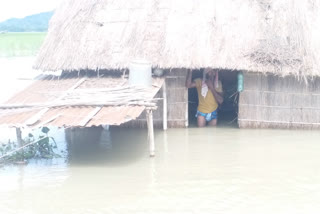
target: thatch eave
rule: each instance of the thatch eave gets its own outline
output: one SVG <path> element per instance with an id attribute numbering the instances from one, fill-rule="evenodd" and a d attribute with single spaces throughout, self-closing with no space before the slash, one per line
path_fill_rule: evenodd
<path id="1" fill-rule="evenodd" d="M 260 0 L 235 0 L 217 1 L 205 0 L 201 1 L 189 0 L 127 0 L 95 0 L 91 1 L 79 0 L 67 0 L 56 11 L 50 23 L 48 35 L 40 51 L 34 66 L 36 69 L 53 71 L 60 70 L 118 70 L 127 69 L 131 60 L 138 58 L 143 58 L 151 62 L 153 66 L 166 69 L 181 68 L 190 68 L 195 69 L 207 67 L 234 70 L 243 70 L 262 73 L 271 73 L 282 76 L 290 75 L 301 76 L 320 76 L 320 2 L 316 0 L 301 1 L 291 0 L 264 1 Z"/>

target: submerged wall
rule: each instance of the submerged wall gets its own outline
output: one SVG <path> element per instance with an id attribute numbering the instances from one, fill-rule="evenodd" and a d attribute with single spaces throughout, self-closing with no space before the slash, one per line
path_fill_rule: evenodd
<path id="1" fill-rule="evenodd" d="M 185 86 L 186 74 L 187 74 L 185 69 L 174 69 L 166 71 L 166 78 L 167 98 L 168 110 L 167 108 L 168 128 L 176 128 L 185 127 L 188 123 L 188 91 Z M 153 112 L 154 126 L 158 128 L 162 128 L 163 124 L 163 101 L 159 99 L 158 104 L 158 109 Z M 145 111 L 137 120 L 131 121 L 122 126 L 129 127 L 146 127 L 146 116 Z M 162 98 L 163 91 L 161 89 L 156 96 L 156 98 Z"/>
<path id="2" fill-rule="evenodd" d="M 320 129 L 320 78 L 308 79 L 307 84 L 305 80 L 300 79 L 300 80 L 292 76 L 282 77 L 252 73 L 244 73 L 244 91 L 240 93 L 238 122 L 240 128 L 292 128 L 315 129 Z"/>

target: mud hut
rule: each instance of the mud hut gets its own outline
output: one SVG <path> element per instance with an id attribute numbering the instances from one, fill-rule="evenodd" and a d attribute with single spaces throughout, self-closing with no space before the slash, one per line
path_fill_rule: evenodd
<path id="1" fill-rule="evenodd" d="M 242 72 L 244 76 L 244 89 L 240 94 L 235 107 L 230 110 L 237 114 L 239 127 L 320 128 L 320 52 L 320 2 L 316 0 L 299 1 L 293 0 L 231 0 L 219 1 L 205 0 L 201 1 L 191 0 L 113 0 L 66 0 L 56 11 L 50 23 L 49 32 L 36 60 L 35 68 L 43 70 L 58 71 L 56 70 L 73 71 L 89 70 L 98 71 L 115 71 L 122 72 L 128 68 L 131 60 L 141 58 L 149 60 L 154 68 L 160 68 L 165 71 L 168 101 L 168 127 L 188 126 L 191 111 L 190 96 L 184 86 L 187 69 L 211 68 L 220 70 L 225 91 L 234 91 L 237 73 Z M 160 107 L 154 118 L 161 125 L 163 111 Z M 141 119 L 134 124 L 144 125 L 145 121 Z"/>

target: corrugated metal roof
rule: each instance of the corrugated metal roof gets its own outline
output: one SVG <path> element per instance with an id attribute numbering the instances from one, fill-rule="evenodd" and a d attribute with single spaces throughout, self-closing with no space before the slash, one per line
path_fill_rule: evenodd
<path id="1" fill-rule="evenodd" d="M 112 101 L 113 97 L 117 98 L 121 100 L 123 98 L 116 95 L 114 91 L 108 92 L 108 89 L 118 89 L 128 96 L 134 97 L 140 94 L 132 92 L 132 88 L 128 86 L 128 79 L 105 77 L 101 78 L 59 78 L 47 77 L 37 81 L 21 92 L 14 96 L 1 106 L 0 113 L 0 126 L 20 127 L 25 126 L 31 127 L 44 126 L 71 127 L 87 127 L 103 125 L 118 125 L 135 119 L 147 108 L 142 104 L 137 105 L 122 103 L 120 105 L 115 102 L 115 104 L 101 105 L 99 101 L 109 97 L 108 102 Z M 146 90 L 143 90 L 143 99 L 152 100 L 162 86 L 164 79 L 156 78 L 153 81 L 153 86 Z M 81 100 L 90 100 L 90 104 L 80 105 L 67 105 L 71 101 L 77 103 L 77 99 Z M 59 107 L 50 104 L 58 101 Z M 59 105 L 62 103 L 66 103 L 66 105 Z M 8 106 L 16 106 L 11 108 Z M 96 100 L 97 103 L 92 103 Z"/>

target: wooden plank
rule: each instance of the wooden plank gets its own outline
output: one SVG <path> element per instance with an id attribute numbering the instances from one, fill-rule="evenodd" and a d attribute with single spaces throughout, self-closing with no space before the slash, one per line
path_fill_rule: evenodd
<path id="1" fill-rule="evenodd" d="M 102 108 L 103 107 L 97 107 L 87 115 L 88 116 L 84 118 L 79 124 L 79 126 L 82 126 L 83 127 L 87 125 L 90 121 Z"/>
<path id="2" fill-rule="evenodd" d="M 34 115 L 25 122 L 25 123 L 27 126 L 31 126 L 38 122 L 43 115 L 48 111 L 51 109 L 49 108 L 45 108 L 35 115 Z M 58 101 L 61 100 L 66 96 L 67 96 L 69 92 L 75 89 L 81 85 L 86 79 L 87 78 L 82 78 L 74 85 L 65 92 L 54 101 Z"/>
<path id="3" fill-rule="evenodd" d="M 62 115 L 60 114 L 56 115 L 55 115 L 47 120 L 40 123 L 38 126 L 41 127 L 47 124 L 48 123 L 49 123 L 55 120 Z"/>
<path id="4" fill-rule="evenodd" d="M 25 122 L 26 125 L 29 126 L 30 126 L 38 122 L 41 117 L 49 110 L 49 108 L 45 108 L 43 109 L 36 114 L 34 115 Z"/>
<path id="5" fill-rule="evenodd" d="M 166 84 L 165 80 L 162 87 L 163 93 L 163 130 L 167 130 L 167 107 L 168 109 L 167 102 L 167 93 Z"/>

